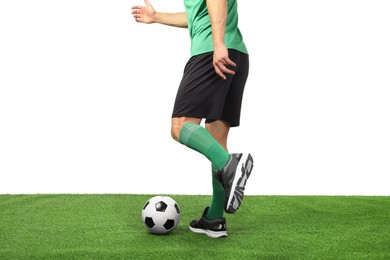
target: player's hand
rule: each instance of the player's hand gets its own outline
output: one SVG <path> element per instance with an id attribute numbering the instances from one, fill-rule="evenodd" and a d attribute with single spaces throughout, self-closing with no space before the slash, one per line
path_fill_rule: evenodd
<path id="1" fill-rule="evenodd" d="M 234 75 L 235 71 L 231 70 L 226 66 L 231 66 L 235 67 L 237 65 L 229 58 L 228 54 L 228 50 L 225 45 L 220 45 L 222 46 L 214 46 L 213 64 L 215 71 L 221 78 L 225 80 L 226 79 L 226 75 L 224 74 L 229 74 Z"/>
<path id="2" fill-rule="evenodd" d="M 136 21 L 142 23 L 151 24 L 149 23 L 154 23 L 154 19 L 156 12 L 153 7 L 149 2 L 148 0 L 144 0 L 146 6 L 138 6 L 140 5 L 134 6 L 132 8 L 132 12 L 131 12 Z"/>

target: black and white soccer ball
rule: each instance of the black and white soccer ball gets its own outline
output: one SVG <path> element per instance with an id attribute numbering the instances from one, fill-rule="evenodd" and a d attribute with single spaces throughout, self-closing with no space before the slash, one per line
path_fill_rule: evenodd
<path id="1" fill-rule="evenodd" d="M 142 212 L 142 220 L 145 226 L 151 233 L 158 234 L 165 234 L 169 233 L 175 229 L 178 225 L 180 221 L 180 209 L 178 204 L 171 197 L 165 196 L 154 196 L 147 201 L 144 206 Z"/>

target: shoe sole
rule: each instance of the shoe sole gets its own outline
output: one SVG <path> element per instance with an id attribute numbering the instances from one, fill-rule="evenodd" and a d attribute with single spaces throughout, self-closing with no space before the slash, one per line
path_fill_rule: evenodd
<path id="1" fill-rule="evenodd" d="M 236 169 L 234 180 L 232 184 L 232 188 L 230 192 L 229 197 L 225 211 L 227 213 L 231 214 L 236 212 L 240 206 L 244 196 L 244 192 L 246 183 L 252 171 L 253 167 L 253 158 L 250 153 L 246 154 L 243 154 L 241 157 Z M 237 173 L 241 172 L 241 174 Z"/>
<path id="2" fill-rule="evenodd" d="M 189 227 L 189 228 L 192 232 L 197 233 L 201 233 L 205 234 L 210 237 L 214 238 L 227 237 L 227 231 L 216 231 L 201 229 L 194 228 L 190 226 Z"/>

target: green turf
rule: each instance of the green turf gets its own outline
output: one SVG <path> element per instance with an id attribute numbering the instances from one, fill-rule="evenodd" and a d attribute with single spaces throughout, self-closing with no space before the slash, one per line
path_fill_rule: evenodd
<path id="1" fill-rule="evenodd" d="M 170 195 L 179 203 L 182 213 L 179 227 L 168 235 L 152 235 L 147 232 L 141 221 L 141 211 L 144 204 L 152 195 L 0 195 L 0 259 L 371 259 L 390 260 L 390 197 L 346 196 L 246 196 L 243 205 L 237 213 L 226 216 L 229 237 L 221 239 L 213 239 L 201 234 L 196 234 L 189 231 L 188 224 L 193 218 L 198 218 L 210 200 L 210 196 L 194 196 Z"/>

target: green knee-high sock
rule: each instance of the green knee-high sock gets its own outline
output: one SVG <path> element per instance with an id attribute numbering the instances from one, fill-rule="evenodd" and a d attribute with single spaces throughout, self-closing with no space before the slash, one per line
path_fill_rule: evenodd
<path id="1" fill-rule="evenodd" d="M 208 158 L 212 163 L 218 170 L 222 169 L 228 161 L 230 156 L 228 152 L 218 143 L 206 129 L 199 125 L 191 122 L 186 122 L 182 127 L 180 134 L 180 143 L 190 148 L 199 152 Z"/>
<path id="2" fill-rule="evenodd" d="M 223 218 L 224 213 L 224 209 L 225 193 L 222 185 L 216 178 L 214 172 L 216 170 L 213 166 L 212 174 L 212 178 L 213 194 L 211 204 L 206 215 L 207 219 L 211 220 L 219 218 Z"/>

